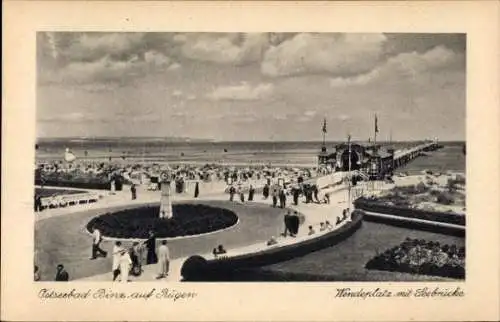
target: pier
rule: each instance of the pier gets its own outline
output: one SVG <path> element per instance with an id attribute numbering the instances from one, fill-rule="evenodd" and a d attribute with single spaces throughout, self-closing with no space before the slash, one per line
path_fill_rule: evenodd
<path id="1" fill-rule="evenodd" d="M 352 142 L 337 144 L 333 152 L 327 152 L 327 147 L 323 145 L 321 153 L 318 156 L 318 166 L 324 165 L 329 166 L 337 172 L 343 172 L 356 171 L 366 176 L 371 180 L 380 180 L 397 169 L 407 164 L 416 158 L 422 155 L 422 153 L 436 150 L 441 147 L 437 139 L 430 141 L 426 141 L 419 143 L 412 147 L 397 150 L 387 147 L 369 143 Z"/>
<path id="2" fill-rule="evenodd" d="M 432 141 L 424 143 L 408 149 L 403 149 L 395 151 L 393 157 L 393 170 L 403 166 L 407 164 L 419 156 L 424 152 L 434 151 L 441 147 L 436 139 Z"/>

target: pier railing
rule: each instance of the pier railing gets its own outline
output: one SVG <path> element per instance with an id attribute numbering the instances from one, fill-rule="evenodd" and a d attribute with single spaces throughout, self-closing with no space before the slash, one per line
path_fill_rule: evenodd
<path id="1" fill-rule="evenodd" d="M 431 151 L 438 149 L 439 145 L 436 140 L 431 142 L 427 142 L 408 149 L 403 149 L 395 151 L 393 158 L 393 163 L 394 161 L 393 168 L 395 169 L 404 165 L 416 158 L 422 154 L 422 152 Z"/>

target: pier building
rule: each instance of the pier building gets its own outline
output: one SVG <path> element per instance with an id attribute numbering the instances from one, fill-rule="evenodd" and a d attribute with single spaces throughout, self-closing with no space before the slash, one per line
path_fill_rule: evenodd
<path id="1" fill-rule="evenodd" d="M 436 139 L 422 142 L 412 147 L 396 150 L 392 147 L 384 146 L 362 142 L 354 142 L 350 143 L 350 154 L 349 151 L 349 143 L 345 143 L 337 144 L 330 153 L 324 145 L 321 150 L 318 156 L 318 165 L 330 166 L 337 171 L 350 171 L 348 170 L 359 171 L 366 174 L 372 180 L 376 180 L 383 179 L 386 175 L 390 174 L 396 169 L 405 165 L 419 156 L 426 152 L 435 150 L 441 147 Z"/>

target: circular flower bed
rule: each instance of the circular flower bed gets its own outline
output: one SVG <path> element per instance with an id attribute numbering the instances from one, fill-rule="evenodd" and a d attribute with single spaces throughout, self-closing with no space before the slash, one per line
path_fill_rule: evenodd
<path id="1" fill-rule="evenodd" d="M 94 218 L 87 224 L 87 228 L 90 232 L 92 227 L 98 228 L 103 235 L 107 237 L 120 238 L 130 238 L 147 239 L 149 231 L 154 231 L 157 238 L 187 236 L 201 234 L 220 230 L 235 225 L 238 219 L 237 215 L 233 212 L 229 210 L 200 204 L 175 204 L 173 207 L 173 217 L 169 219 L 163 219 L 159 218 L 159 206 L 148 206 L 137 208 L 123 210 L 111 213 L 107 213 Z"/>

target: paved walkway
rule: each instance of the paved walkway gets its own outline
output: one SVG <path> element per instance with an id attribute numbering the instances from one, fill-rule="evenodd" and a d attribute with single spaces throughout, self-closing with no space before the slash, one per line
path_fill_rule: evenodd
<path id="1" fill-rule="evenodd" d="M 288 209 L 296 210 L 305 215 L 305 221 L 300 230 L 296 238 L 285 238 L 277 235 L 273 235 L 278 239 L 278 244 L 270 247 L 278 247 L 304 241 L 308 239 L 315 238 L 323 234 L 327 233 L 327 231 L 319 232 L 320 223 L 329 220 L 335 227 L 336 218 L 342 216 L 342 211 L 346 208 L 346 204 L 343 200 L 344 190 L 336 192 L 332 197 L 332 201 L 336 201 L 336 203 L 324 204 L 319 204 L 313 203 L 309 204 L 301 203 L 297 206 L 292 206 Z M 269 248 L 264 240 L 241 247 L 233 248 L 228 248 L 228 257 L 257 252 Z M 178 282 L 182 279 L 181 274 L 182 265 L 189 256 L 178 258 L 171 260 L 169 274 L 168 278 L 162 278 L 161 281 L 174 281 Z M 140 277 L 129 276 L 129 281 L 151 281 L 156 279 L 158 274 L 158 265 L 144 265 L 143 272 Z M 111 281 L 111 273 L 107 273 L 80 279 L 83 281 Z M 195 253 L 207 259 L 214 258 L 210 251 L 205 253 Z M 312 225 L 316 231 L 316 235 L 308 236 L 308 226 Z M 272 205 L 270 200 L 264 200 L 261 199 L 254 202 Z M 345 220 L 343 223 L 333 229 L 336 229 L 345 224 Z M 252 204 L 247 202 L 246 204 Z"/>
<path id="2" fill-rule="evenodd" d="M 265 242 L 272 236 L 277 236 L 280 244 L 300 241 L 307 233 L 307 226 L 312 225 L 319 232 L 319 223 L 329 220 L 333 225 L 346 207 L 346 190 L 334 193 L 331 197 L 331 204 L 307 204 L 301 203 L 296 207 L 289 207 L 305 215 L 305 221 L 296 239 L 289 238 L 285 240 L 278 236 L 284 230 L 283 217 L 285 210 L 271 207 L 271 199 L 263 200 L 259 194 L 254 202 L 247 202 L 243 205 L 239 202 L 229 202 L 227 194 L 217 192 L 203 194 L 195 201 L 191 195 L 173 195 L 173 202 L 201 202 L 230 209 L 239 215 L 239 223 L 230 229 L 206 235 L 189 237 L 169 242 L 172 259 L 169 280 L 179 281 L 181 265 L 187 257 L 197 254 L 209 257 L 211 249 L 219 244 L 224 244 L 230 254 L 253 252 L 266 247 Z M 147 204 L 159 202 L 160 192 L 145 191 L 141 188 L 138 193 L 139 199 L 134 201 L 130 200 L 130 193 L 126 190 L 110 195 L 106 195 L 97 203 L 85 205 L 77 205 L 65 208 L 47 210 L 37 214 L 37 221 L 35 227 L 35 240 L 36 250 L 35 261 L 40 268 L 42 280 L 52 280 L 55 266 L 60 263 L 64 264 L 72 279 L 100 281 L 111 280 L 111 257 L 89 261 L 91 239 L 85 227 L 90 219 L 105 212 Z M 157 272 L 156 265 L 144 266 L 144 272 L 138 280 L 155 280 Z M 103 242 L 103 249 L 112 249 L 112 242 Z"/>

